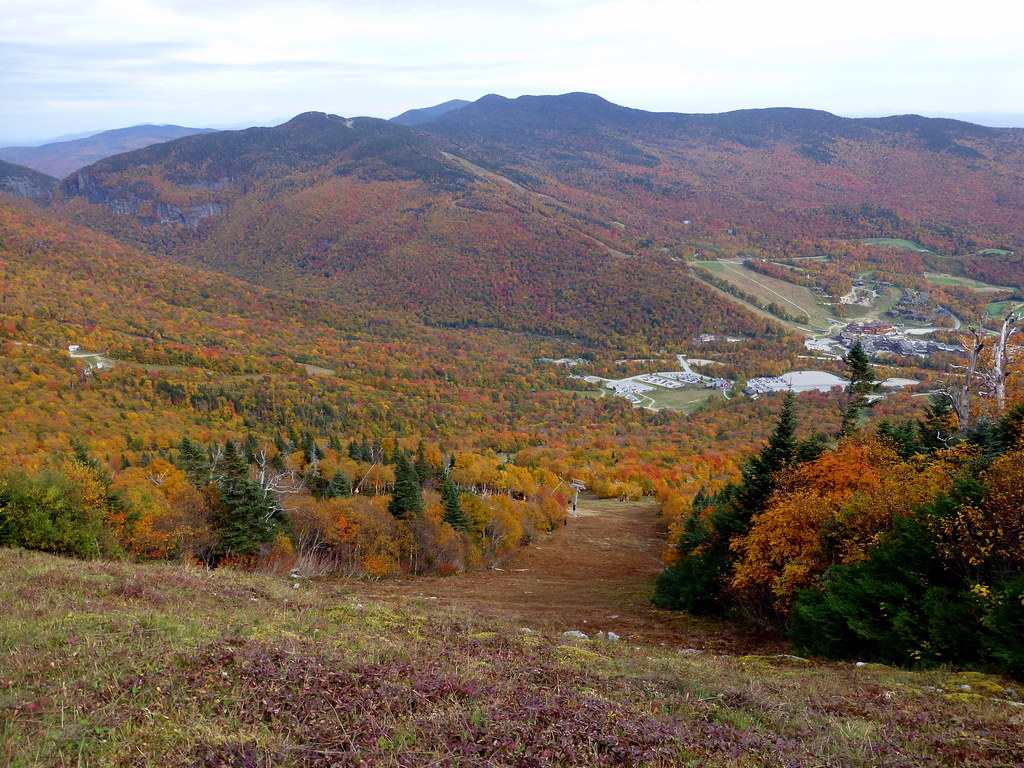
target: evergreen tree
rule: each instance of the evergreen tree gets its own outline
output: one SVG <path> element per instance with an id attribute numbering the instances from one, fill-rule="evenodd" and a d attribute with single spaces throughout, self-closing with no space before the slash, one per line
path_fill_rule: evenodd
<path id="1" fill-rule="evenodd" d="M 906 460 L 921 452 L 921 435 L 919 427 L 920 423 L 906 420 L 895 422 L 886 421 L 880 422 L 877 426 L 877 433 L 888 440 L 900 457 Z"/>
<path id="2" fill-rule="evenodd" d="M 364 433 L 359 451 L 359 461 L 366 462 L 372 462 L 374 459 L 374 454 L 366 435 Z"/>
<path id="3" fill-rule="evenodd" d="M 258 443 L 256 437 L 249 431 L 246 436 L 243 448 L 244 455 L 247 461 L 252 461 L 258 451 Z"/>
<path id="4" fill-rule="evenodd" d="M 306 456 L 307 463 L 314 463 L 322 458 L 322 454 L 314 436 L 311 432 L 306 432 L 303 437 L 302 444 L 302 449 Z"/>
<path id="5" fill-rule="evenodd" d="M 329 438 L 329 448 L 336 451 L 341 452 L 343 449 L 342 443 L 336 433 L 332 433 Z"/>
<path id="6" fill-rule="evenodd" d="M 348 456 L 354 461 L 361 461 L 362 452 L 361 451 L 360 446 L 353 438 L 348 445 Z"/>
<path id="7" fill-rule="evenodd" d="M 74 436 L 70 438 L 70 445 L 75 461 L 85 467 L 98 476 L 102 474 L 102 470 L 99 461 L 90 456 L 86 445 L 82 440 Z"/>
<path id="8" fill-rule="evenodd" d="M 215 471 L 218 494 L 215 516 L 218 538 L 215 554 L 220 555 L 234 554 L 247 555 L 255 554 L 260 544 L 272 540 L 282 525 L 271 501 L 257 483 L 250 478 L 248 463 L 234 441 L 227 441 Z"/>
<path id="9" fill-rule="evenodd" d="M 778 473 L 804 457 L 813 457 L 820 454 L 823 445 L 816 437 L 802 443 L 795 438 L 794 394 L 790 392 L 785 397 L 777 425 L 764 448 L 743 465 L 741 483 L 727 486 L 715 497 L 709 498 L 702 492 L 695 497 L 693 511 L 683 523 L 682 533 L 676 544 L 678 555 L 676 564 L 665 569 L 657 580 L 652 601 L 660 607 L 685 610 L 694 613 L 714 613 L 725 608 L 723 588 L 736 555 L 729 546 L 735 537 L 745 534 L 749 529 L 753 515 L 765 508 L 775 485 Z M 711 514 L 705 516 L 704 509 L 712 506 Z"/>
<path id="10" fill-rule="evenodd" d="M 191 441 L 188 437 L 184 436 L 179 443 L 177 465 L 185 474 L 190 483 L 197 487 L 202 488 L 209 482 L 210 472 L 210 464 L 205 453 L 200 445 Z"/>
<path id="11" fill-rule="evenodd" d="M 454 530 L 468 530 L 471 520 L 462 508 L 458 486 L 445 474 L 441 480 L 440 489 L 444 511 L 443 518 Z"/>
<path id="12" fill-rule="evenodd" d="M 388 506 L 388 511 L 395 517 L 401 519 L 407 519 L 422 515 L 424 510 L 422 491 L 414 469 L 410 465 L 403 451 L 398 451 L 395 463 L 395 472 L 396 478 L 391 500 Z"/>
<path id="13" fill-rule="evenodd" d="M 735 502 L 748 521 L 750 516 L 764 507 L 774 487 L 777 473 L 793 463 L 801 451 L 801 444 L 795 437 L 796 423 L 794 411 L 795 395 L 792 391 L 785 395 L 777 424 L 766 446 L 756 455 L 750 458 L 741 470 L 741 481 L 735 495 Z"/>
<path id="14" fill-rule="evenodd" d="M 324 493 L 324 497 L 328 499 L 352 496 L 352 486 L 350 480 L 340 468 L 333 476 Z"/>
<path id="15" fill-rule="evenodd" d="M 845 402 L 841 409 L 842 421 L 840 431 L 840 436 L 847 436 L 856 431 L 858 421 L 861 414 L 869 405 L 868 396 L 874 393 L 879 386 L 875 381 L 875 372 L 859 339 L 856 339 L 844 361 L 850 378 L 850 382 L 846 389 Z"/>
<path id="16" fill-rule="evenodd" d="M 954 439 L 956 418 L 952 404 L 946 395 L 942 393 L 936 393 L 931 396 L 926 407 L 924 419 L 919 422 L 920 442 L 924 451 L 930 453 L 947 445 Z"/>
<path id="17" fill-rule="evenodd" d="M 415 472 L 421 485 L 423 485 L 430 481 L 434 473 L 433 468 L 426 459 L 425 454 L 425 449 L 422 440 L 418 445 L 414 467 Z"/>

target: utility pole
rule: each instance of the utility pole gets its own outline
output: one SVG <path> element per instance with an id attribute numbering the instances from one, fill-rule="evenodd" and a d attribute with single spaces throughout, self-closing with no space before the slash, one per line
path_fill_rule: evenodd
<path id="1" fill-rule="evenodd" d="M 576 480 L 572 480 L 570 484 L 575 490 L 574 500 L 573 498 L 572 516 L 577 517 L 577 503 L 580 490 L 585 490 L 586 486 L 582 483 Z"/>

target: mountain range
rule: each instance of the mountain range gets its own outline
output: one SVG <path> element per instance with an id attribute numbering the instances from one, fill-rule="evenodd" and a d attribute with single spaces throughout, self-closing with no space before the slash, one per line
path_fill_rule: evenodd
<path id="1" fill-rule="evenodd" d="M 773 327 L 693 279 L 685 262 L 695 254 L 816 255 L 861 238 L 906 237 L 953 257 L 988 249 L 1019 250 L 1024 224 L 1024 131 L 914 116 L 850 119 L 815 110 L 772 109 L 710 114 L 653 113 L 621 107 L 592 94 L 574 93 L 560 96 L 486 97 L 407 112 L 391 121 L 308 112 L 280 126 L 190 135 L 99 160 L 66 176 L 51 202 L 54 212 L 170 259 L 354 307 L 387 307 L 434 325 L 482 325 L 621 346 L 626 341 L 668 345 L 707 328 L 737 333 L 762 333 Z M 1009 272 L 1022 270 L 1011 254 Z"/>
<path id="2" fill-rule="evenodd" d="M 211 129 L 192 128 L 173 125 L 140 125 L 131 127 L 104 131 L 76 139 L 52 142 L 39 146 L 16 146 L 0 148 L 0 159 L 28 167 L 45 174 L 60 178 L 77 169 L 117 153 L 127 152 L 157 143 L 164 142 L 189 135 L 212 132 Z"/>

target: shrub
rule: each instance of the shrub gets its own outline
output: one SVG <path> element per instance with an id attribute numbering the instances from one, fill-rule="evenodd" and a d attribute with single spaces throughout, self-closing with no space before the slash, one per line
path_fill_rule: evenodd
<path id="1" fill-rule="evenodd" d="M 820 589 L 800 591 L 793 608 L 790 634 L 797 652 L 833 658 L 858 658 L 897 664 L 968 663 L 977 660 L 984 637 L 976 598 L 943 567 L 928 527 L 910 518 L 897 518 L 892 532 L 885 535 L 863 563 L 834 566 L 828 571 Z"/>
<path id="2" fill-rule="evenodd" d="M 1024 597 L 1024 573 L 1001 583 L 992 591 L 994 598 L 984 619 L 984 624 L 989 637 L 993 664 L 1001 671 L 1011 675 L 1018 679 L 1024 679 Z"/>

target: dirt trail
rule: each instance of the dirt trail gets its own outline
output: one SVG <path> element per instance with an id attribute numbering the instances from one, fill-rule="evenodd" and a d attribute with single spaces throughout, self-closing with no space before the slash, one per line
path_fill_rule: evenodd
<path id="1" fill-rule="evenodd" d="M 414 577 L 371 583 L 353 583 L 353 591 L 373 597 L 401 602 L 436 599 L 438 605 L 448 605 L 483 615 L 513 620 L 525 627 L 555 632 L 576 629 L 592 635 L 599 631 L 614 631 L 625 640 L 724 653 L 783 652 L 787 645 L 775 638 L 759 637 L 728 622 L 699 618 L 654 608 L 649 600 L 655 578 L 662 568 L 658 558 L 665 544 L 653 501 L 625 502 L 581 497 L 577 517 L 570 517 L 567 525 L 515 553 L 502 567 L 447 577 Z"/>

